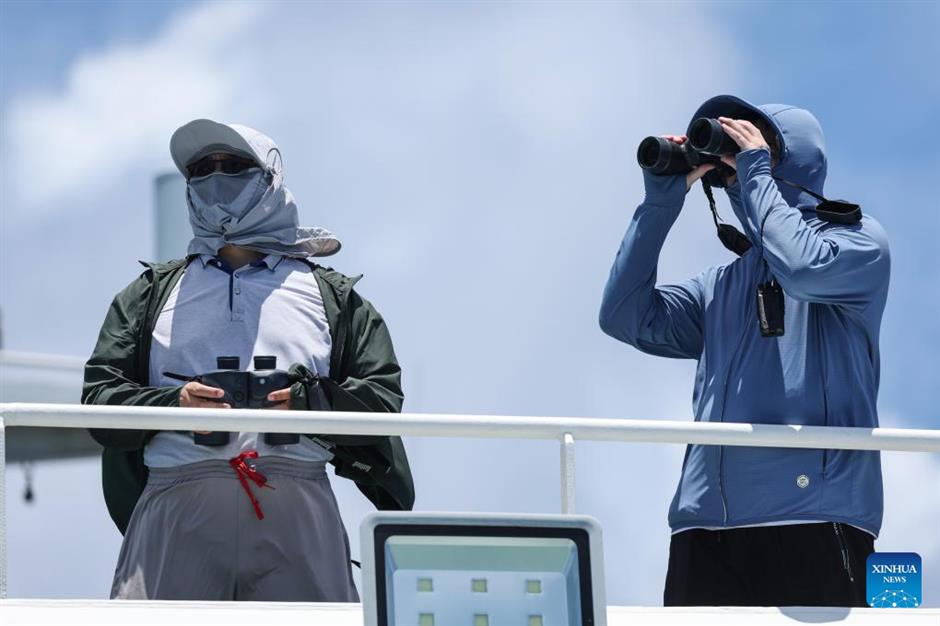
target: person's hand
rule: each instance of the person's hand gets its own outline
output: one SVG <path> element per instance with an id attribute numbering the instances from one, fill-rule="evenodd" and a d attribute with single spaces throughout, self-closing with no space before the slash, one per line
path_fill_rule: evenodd
<path id="1" fill-rule="evenodd" d="M 267 400 L 277 402 L 279 403 L 265 408 L 272 410 L 289 410 L 290 406 L 291 388 L 286 388 L 274 391 L 268 394 Z"/>
<path id="2" fill-rule="evenodd" d="M 746 120 L 738 120 L 725 117 L 719 117 L 718 119 L 725 133 L 729 135 L 737 144 L 742 151 L 754 149 L 766 149 L 769 153 L 770 149 L 760 130 L 754 124 Z M 722 162 L 736 170 L 735 155 L 721 155 Z"/>
<path id="3" fill-rule="evenodd" d="M 222 408 L 227 409 L 232 407 L 228 404 L 219 400 L 224 394 L 223 390 L 215 387 L 211 387 L 194 381 L 185 384 L 181 391 L 179 402 L 179 407 L 194 408 Z M 193 431 L 199 434 L 208 434 L 212 431 Z"/>
<path id="4" fill-rule="evenodd" d="M 691 188 L 693 184 L 703 177 L 706 173 L 715 168 L 714 164 L 702 164 L 686 174 L 686 191 L 688 192 Z M 663 138 L 682 146 L 687 140 L 687 136 L 683 135 L 663 135 Z"/>

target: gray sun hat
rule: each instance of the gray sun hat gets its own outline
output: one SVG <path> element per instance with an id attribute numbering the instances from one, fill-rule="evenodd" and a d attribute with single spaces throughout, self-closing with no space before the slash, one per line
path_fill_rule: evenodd
<path id="1" fill-rule="evenodd" d="M 271 138 L 256 130 L 239 124 L 226 124 L 207 119 L 196 119 L 178 128 L 173 134 L 170 141 L 170 150 L 174 163 L 184 176 L 188 176 L 187 166 L 199 159 L 214 152 L 224 152 L 236 154 L 255 161 L 258 165 L 267 171 L 273 171 L 274 167 L 280 168 L 280 155 L 276 145 Z"/>

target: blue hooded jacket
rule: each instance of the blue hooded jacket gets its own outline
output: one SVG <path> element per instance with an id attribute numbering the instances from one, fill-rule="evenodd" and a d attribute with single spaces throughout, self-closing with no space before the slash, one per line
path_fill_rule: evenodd
<path id="1" fill-rule="evenodd" d="M 600 324 L 605 333 L 652 355 L 698 360 L 693 398 L 696 421 L 867 427 L 878 427 L 876 402 L 879 379 L 879 331 L 888 289 L 890 263 L 887 238 L 881 226 L 867 214 L 853 226 L 825 222 L 816 218 L 814 197 L 771 178 L 771 154 L 763 148 L 739 152 L 736 158 L 737 180 L 726 192 L 752 246 L 748 252 L 728 265 L 711 268 L 683 283 L 656 286 L 656 268 L 661 247 L 685 200 L 685 175 L 656 176 L 644 171 L 647 197 L 637 209 L 613 265 L 600 309 Z M 680 481 L 670 508 L 669 523 L 673 531 L 699 527 L 718 528 L 791 521 L 828 521 L 848 523 L 878 535 L 882 521 L 883 495 L 879 452 L 691 445 L 686 450 Z M 772 173 L 822 194 L 827 165 L 821 128 L 810 112 L 786 105 L 755 106 L 732 96 L 719 96 L 704 103 L 692 119 L 722 115 L 735 118 L 761 116 L 776 130 L 781 158 Z M 774 276 L 785 292 L 785 335 L 771 339 L 760 336 L 756 311 L 756 288 Z"/>

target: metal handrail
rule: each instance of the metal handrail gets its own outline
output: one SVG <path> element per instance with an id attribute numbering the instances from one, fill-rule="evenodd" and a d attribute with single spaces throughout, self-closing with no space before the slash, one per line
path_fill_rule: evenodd
<path id="1" fill-rule="evenodd" d="M 563 513 L 574 513 L 574 443 L 578 440 L 800 448 L 940 452 L 940 430 L 930 429 L 869 428 L 617 419 L 602 418 L 336 412 L 316 412 L 280 410 L 231 410 L 153 407 L 13 403 L 0 403 L 0 600 L 6 596 L 5 426 L 63 427 L 70 428 L 130 428 L 152 430 L 204 430 L 366 435 L 547 439 L 559 441 L 561 453 L 561 496 Z"/>
<path id="2" fill-rule="evenodd" d="M 569 417 L 558 417 L 356 412 L 310 412 L 263 410 L 184 409 L 177 407 L 148 407 L 15 403 L 0 403 L 0 418 L 9 426 L 65 427 L 70 428 L 129 428 L 153 430 L 214 430 L 365 435 L 400 435 L 450 437 L 548 439 L 560 441 L 567 432 L 577 440 L 704 444 L 742 446 L 940 452 L 940 430 L 922 429 L 832 427 L 815 426 Z"/>

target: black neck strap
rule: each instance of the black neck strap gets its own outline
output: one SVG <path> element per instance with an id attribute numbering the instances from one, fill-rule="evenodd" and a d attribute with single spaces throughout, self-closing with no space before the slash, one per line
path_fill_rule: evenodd
<path id="1" fill-rule="evenodd" d="M 818 219 L 823 221 L 848 225 L 854 224 L 860 221 L 863 216 L 859 205 L 840 200 L 828 200 L 823 196 L 803 186 L 777 176 L 771 176 L 775 180 L 801 190 L 820 202 L 815 208 Z M 711 185 L 703 179 L 702 184 L 719 238 L 723 245 L 729 250 L 740 256 L 749 250 L 753 243 L 739 230 L 733 226 L 720 222 Z"/>
<path id="2" fill-rule="evenodd" d="M 702 185 L 709 204 L 719 239 L 726 248 L 739 256 L 741 256 L 751 248 L 752 244 L 748 238 L 734 226 L 720 222 L 717 212 L 716 205 L 711 186 L 709 183 L 703 180 Z"/>
<path id="3" fill-rule="evenodd" d="M 842 200 L 828 200 L 823 196 L 803 186 L 777 176 L 772 176 L 773 179 L 803 191 L 820 202 L 815 208 L 818 218 L 823 221 L 847 225 L 855 224 L 862 219 L 862 212 L 859 205 Z"/>
<path id="4" fill-rule="evenodd" d="M 827 200 L 825 197 L 801 185 L 787 180 L 781 177 L 772 174 L 772 178 L 777 181 L 798 189 L 810 195 L 821 202 L 826 202 Z"/>

